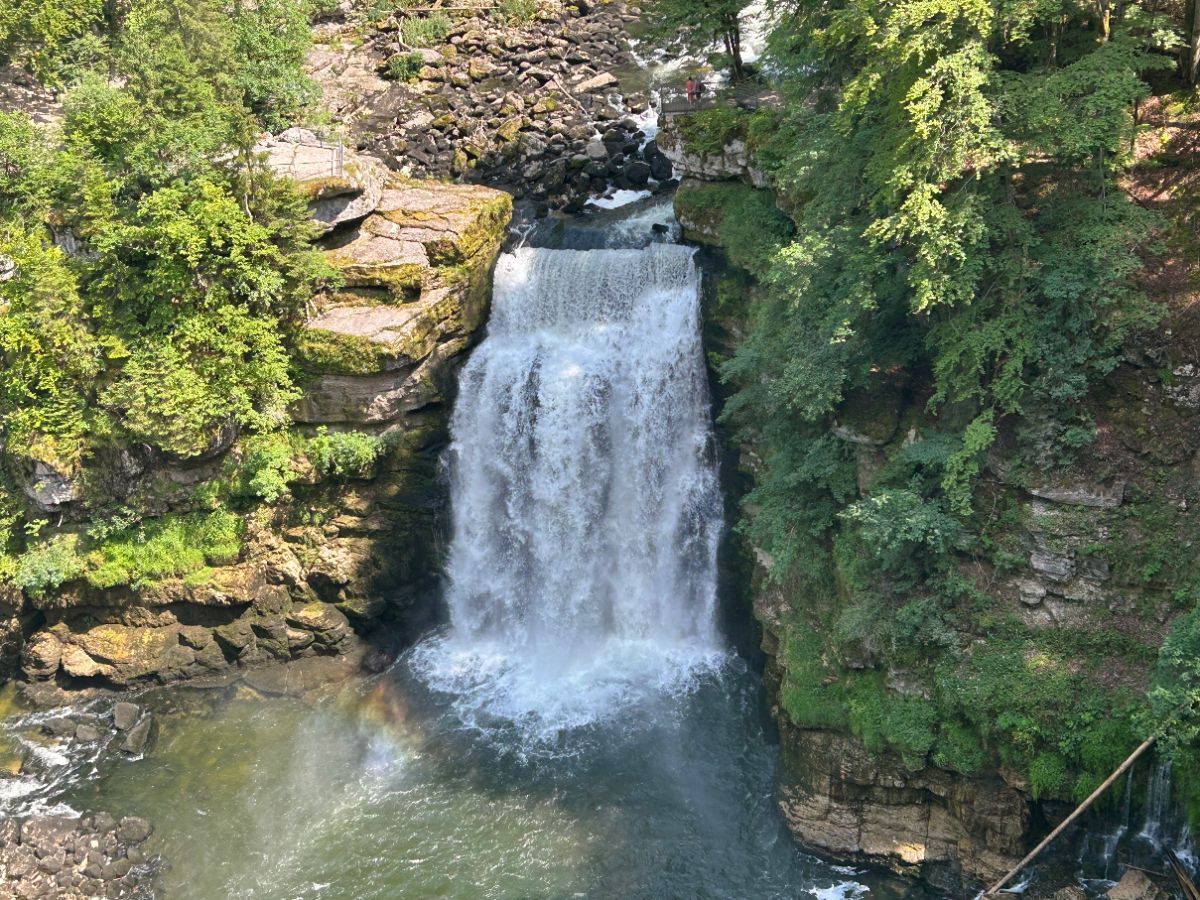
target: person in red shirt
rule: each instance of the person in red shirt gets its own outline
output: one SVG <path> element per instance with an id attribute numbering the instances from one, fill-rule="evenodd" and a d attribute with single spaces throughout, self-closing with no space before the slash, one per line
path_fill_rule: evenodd
<path id="1" fill-rule="evenodd" d="M 699 97 L 699 85 L 694 77 L 689 77 L 685 83 L 685 89 L 688 101 L 693 104 L 697 102 Z"/>

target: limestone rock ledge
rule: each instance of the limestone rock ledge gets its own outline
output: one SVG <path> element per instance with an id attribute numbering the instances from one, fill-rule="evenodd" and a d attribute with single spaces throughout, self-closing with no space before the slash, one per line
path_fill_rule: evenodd
<path id="1" fill-rule="evenodd" d="M 914 875 L 959 897 L 975 882 L 990 882 L 1007 871 L 1024 853 L 1024 837 L 1030 814 L 1027 798 L 997 777 L 970 778 L 930 767 L 911 773 L 898 762 L 873 755 L 852 735 L 830 731 L 799 729 L 785 720 L 780 722 L 783 756 L 777 802 L 792 833 L 801 844 L 841 859 L 880 865 L 906 875 Z"/>
<path id="2" fill-rule="evenodd" d="M 451 359 L 462 352 L 486 319 L 490 290 L 490 274 L 513 210 L 508 194 L 482 187 L 444 184 L 430 185 L 392 176 L 383 188 L 372 212 L 352 229 L 331 236 L 326 256 L 342 273 L 346 287 L 320 300 L 301 346 L 301 363 L 313 376 L 293 414 L 296 421 L 307 424 L 389 426 L 405 415 L 446 400 Z"/>
<path id="3" fill-rule="evenodd" d="M 717 153 L 703 153 L 688 147 L 669 116 L 662 129 L 657 138 L 657 145 L 664 156 L 673 164 L 676 174 L 682 178 L 690 178 L 702 181 L 725 181 L 740 180 L 745 181 L 757 188 L 767 187 L 766 175 L 754 163 L 751 152 L 746 142 L 741 139 L 732 139 Z"/>

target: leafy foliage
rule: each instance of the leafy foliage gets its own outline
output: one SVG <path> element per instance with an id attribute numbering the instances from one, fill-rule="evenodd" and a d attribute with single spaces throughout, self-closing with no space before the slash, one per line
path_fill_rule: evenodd
<path id="1" fill-rule="evenodd" d="M 309 459 L 317 470 L 325 475 L 337 478 L 365 478 L 372 474 L 376 461 L 383 451 L 383 442 L 380 438 L 360 432 L 329 432 L 323 428 L 307 442 L 306 452 Z"/>
<path id="2" fill-rule="evenodd" d="M 418 16 L 414 15 L 405 17 L 401 24 L 401 36 L 404 43 L 410 47 L 425 48 L 437 46 L 449 35 L 453 25 L 448 15 L 442 12 L 436 12 L 426 16 Z"/>
<path id="3" fill-rule="evenodd" d="M 986 562 L 1011 551 L 989 544 L 1001 510 L 986 507 L 978 475 L 999 434 L 1036 446 L 1035 465 L 1060 465 L 1094 438 L 1083 400 L 1119 362 L 1130 339 L 1154 327 L 1163 314 L 1138 283 L 1147 259 L 1156 252 L 1160 220 L 1119 189 L 1134 134 L 1133 111 L 1169 60 L 1157 25 L 1131 3 L 1099 34 L 1093 5 L 1073 0 L 899 0 L 791 0 L 780 4 L 768 56 L 784 103 L 768 116 L 707 112 L 683 128 L 685 141 L 702 153 L 733 139 L 746 141 L 771 181 L 775 206 L 794 221 L 764 252 L 730 254 L 760 285 L 744 314 L 749 330 L 722 375 L 737 389 L 724 414 L 761 457 L 742 526 L 798 609 L 783 633 L 781 705 L 801 724 L 851 729 L 874 749 L 890 749 L 911 767 L 933 762 L 965 772 L 999 761 L 1024 774 L 1036 795 L 1066 798 L 1085 795 L 1136 743 L 1131 700 L 1095 676 L 1094 661 L 1113 655 L 1145 664 L 1145 647 L 1118 642 L 1101 650 L 1088 643 L 1113 632 L 1074 635 L 1056 628 L 1058 646 L 1002 617 L 988 591 Z M 891 384 L 904 385 L 891 410 L 890 438 L 861 437 L 841 430 L 856 401 Z M 825 583 L 808 573 L 831 570 Z"/>
<path id="4" fill-rule="evenodd" d="M 78 576 L 106 586 L 187 573 L 238 554 L 240 519 L 222 511 L 141 522 L 142 510 L 121 507 L 91 460 L 111 459 L 117 449 L 137 444 L 182 459 L 220 449 L 241 432 L 255 469 L 246 492 L 257 499 L 277 498 L 287 486 L 277 459 L 266 452 L 295 398 L 295 329 L 309 297 L 333 274 L 310 242 L 315 235 L 302 195 L 270 173 L 250 151 L 259 133 L 289 126 L 309 114 L 317 89 L 302 71 L 315 4 L 282 0 L 229 4 L 216 0 L 134 0 L 120 4 L 57 0 L 23 0 L 0 11 L 0 56 L 63 88 L 63 119 L 57 128 L 38 127 L 18 114 L 0 114 L 0 253 L 8 270 L 0 285 L 0 444 L 13 471 L 41 462 L 76 480 L 91 514 L 114 524 L 90 529 L 88 541 L 65 533 L 10 538 L 23 515 L 4 506 L 4 577 L 33 594 Z"/>
<path id="5" fill-rule="evenodd" d="M 676 53 L 696 55 L 705 55 L 719 46 L 734 78 L 740 78 L 745 72 L 741 53 L 742 15 L 750 0 L 714 0 L 700 5 L 690 0 L 653 0 L 648 37 Z"/>
<path id="6" fill-rule="evenodd" d="M 724 374 L 740 388 L 726 414 L 762 432 L 768 462 L 757 495 L 794 493 L 804 449 L 853 387 L 870 391 L 879 371 L 901 368 L 932 376 L 932 407 L 953 406 L 970 414 L 939 480 L 916 493 L 958 517 L 969 517 L 980 459 L 996 437 L 999 418 L 1053 405 L 1068 415 L 1097 379 L 1113 369 L 1129 336 L 1153 326 L 1162 312 L 1141 293 L 1136 277 L 1153 242 L 1155 216 L 1127 200 L 1115 185 L 1132 130 L 1130 110 L 1148 91 L 1140 77 L 1165 63 L 1146 48 L 1144 23 L 1132 15 L 1101 44 L 1074 39 L 1092 24 L 1086 9 L 1076 4 L 926 2 L 829 4 L 797 0 L 788 4 L 771 42 L 787 103 L 773 118 L 773 133 L 756 132 L 759 163 L 768 166 L 782 207 L 793 212 L 796 236 L 765 258 L 746 262 L 768 290 L 749 312 L 751 330 Z M 780 560 L 811 517 L 798 511 L 787 517 L 756 516 L 754 539 Z M 858 526 L 871 523 L 869 498 L 841 521 Z M 1075 424 L 1052 432 L 1053 439 L 1079 446 Z"/>
<path id="7" fill-rule="evenodd" d="M 105 588 L 126 584 L 135 586 L 195 572 L 208 565 L 226 565 L 236 560 L 240 552 L 244 524 L 241 518 L 227 511 L 218 510 L 208 514 L 198 513 L 160 519 L 110 538 L 91 554 L 91 567 L 85 575 L 94 587 Z"/>
<path id="8" fill-rule="evenodd" d="M 497 11 L 502 20 L 511 25 L 522 25 L 532 23 L 538 16 L 538 5 L 537 0 L 500 0 Z"/>
<path id="9" fill-rule="evenodd" d="M 392 80 L 407 82 L 416 79 L 425 64 L 422 56 L 416 53 L 407 53 L 403 54 L 395 54 L 387 60 L 385 75 Z"/>

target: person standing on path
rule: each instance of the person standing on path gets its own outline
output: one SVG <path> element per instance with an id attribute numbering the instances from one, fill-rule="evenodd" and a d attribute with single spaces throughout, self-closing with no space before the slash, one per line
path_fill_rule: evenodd
<path id="1" fill-rule="evenodd" d="M 698 101 L 699 95 L 699 85 L 695 78 L 690 76 L 685 83 L 685 89 L 688 102 L 694 105 Z"/>

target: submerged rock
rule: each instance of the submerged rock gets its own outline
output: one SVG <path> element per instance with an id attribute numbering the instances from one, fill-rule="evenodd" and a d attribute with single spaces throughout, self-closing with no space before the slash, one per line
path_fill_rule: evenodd
<path id="1" fill-rule="evenodd" d="M 123 700 L 114 704 L 112 715 L 113 726 L 119 731 L 129 731 L 136 723 L 140 715 L 140 708 L 134 704 Z"/>
<path id="2" fill-rule="evenodd" d="M 122 752 L 135 756 L 142 755 L 147 749 L 153 736 L 154 720 L 151 715 L 146 715 L 135 724 L 126 734 L 119 748 Z"/>
<path id="3" fill-rule="evenodd" d="M 1155 884 L 1145 872 L 1139 869 L 1128 868 L 1118 883 L 1105 894 L 1111 900 L 1169 900 L 1169 895 Z"/>
<path id="4" fill-rule="evenodd" d="M 94 817 L 34 816 L 19 822 L 9 819 L 0 822 L 0 896 L 38 900 L 79 900 L 101 897 L 111 898 L 145 896 L 156 869 L 156 863 L 149 863 L 141 846 L 152 832 L 149 823 L 137 817 L 126 817 L 118 824 L 108 813 L 98 813 Z"/>

